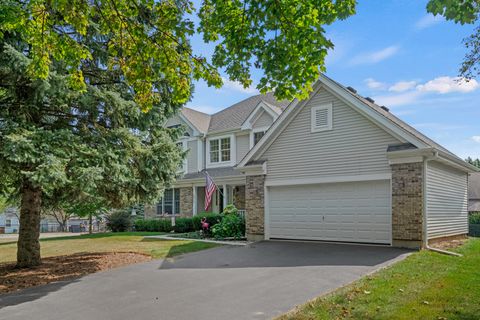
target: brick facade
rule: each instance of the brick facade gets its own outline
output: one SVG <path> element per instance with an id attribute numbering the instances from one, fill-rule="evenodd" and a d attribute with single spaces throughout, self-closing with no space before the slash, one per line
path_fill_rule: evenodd
<path id="1" fill-rule="evenodd" d="M 424 181 L 423 172 L 423 162 L 396 164 L 391 165 L 392 173 L 392 237 L 394 246 L 419 247 L 422 245 L 423 233 L 423 185 Z"/>
<path id="2" fill-rule="evenodd" d="M 144 215 L 145 219 L 152 219 L 157 218 L 156 205 L 145 205 L 144 210 Z"/>
<path id="3" fill-rule="evenodd" d="M 193 188 L 191 187 L 185 187 L 183 188 L 179 188 L 180 192 L 180 214 L 183 216 L 192 216 L 193 214 Z"/>
<path id="4" fill-rule="evenodd" d="M 246 216 L 246 231 L 247 239 L 252 241 L 263 240 L 264 238 L 264 195 L 265 175 L 257 175 L 253 176 L 247 176 L 246 179 L 245 202 Z"/>
<path id="5" fill-rule="evenodd" d="M 233 197 L 233 203 L 237 209 L 245 209 L 245 186 L 236 186 L 235 188 L 234 186 Z"/>

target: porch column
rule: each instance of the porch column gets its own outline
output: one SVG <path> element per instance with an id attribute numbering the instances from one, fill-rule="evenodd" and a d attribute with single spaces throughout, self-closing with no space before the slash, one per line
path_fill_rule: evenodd
<path id="1" fill-rule="evenodd" d="M 197 187 L 195 186 L 193 186 L 193 215 L 197 215 L 198 211 L 197 205 L 198 207 L 197 196 Z"/>
<path id="2" fill-rule="evenodd" d="M 264 209 L 265 175 L 254 175 L 246 177 L 245 205 L 246 213 L 246 236 L 249 241 L 257 241 L 264 240 L 265 237 L 264 232 L 265 213 Z"/>
<path id="3" fill-rule="evenodd" d="M 223 206 L 224 210 L 225 208 L 228 204 L 228 193 L 227 186 L 225 183 L 223 186 Z"/>

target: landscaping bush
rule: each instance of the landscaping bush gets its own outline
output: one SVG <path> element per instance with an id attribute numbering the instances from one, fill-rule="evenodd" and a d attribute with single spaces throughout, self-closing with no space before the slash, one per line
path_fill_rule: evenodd
<path id="1" fill-rule="evenodd" d="M 210 227 L 218 223 L 222 220 L 223 216 L 219 214 L 211 213 L 200 213 L 195 216 L 191 217 L 179 217 L 175 219 L 175 225 L 176 226 L 172 227 L 170 217 L 162 219 L 139 219 L 135 221 L 135 230 L 138 231 L 166 232 L 171 232 L 172 230 L 178 233 L 183 233 L 201 230 L 201 219 L 205 217 L 210 226 Z"/>
<path id="2" fill-rule="evenodd" d="M 480 237 L 480 212 L 474 212 L 469 215 L 469 236 L 478 237 Z"/>
<path id="3" fill-rule="evenodd" d="M 238 209 L 232 204 L 228 204 L 230 205 L 227 205 L 224 209 L 222 213 L 224 215 L 234 214 L 235 216 L 238 212 Z"/>
<path id="4" fill-rule="evenodd" d="M 171 223 L 170 219 L 139 219 L 134 222 L 135 230 L 138 231 L 161 232 L 169 232 L 172 230 Z"/>
<path id="5" fill-rule="evenodd" d="M 107 228 L 113 232 L 123 232 L 128 231 L 132 228 L 132 223 L 131 214 L 129 210 L 116 210 L 106 215 L 106 224 Z"/>
<path id="6" fill-rule="evenodd" d="M 480 212 L 474 212 L 469 215 L 469 224 L 480 224 Z"/>
<path id="7" fill-rule="evenodd" d="M 223 217 L 221 222 L 214 225 L 211 229 L 213 236 L 217 239 L 233 238 L 238 239 L 243 238 L 245 234 L 245 222 L 244 218 L 236 214 L 228 214 Z"/>

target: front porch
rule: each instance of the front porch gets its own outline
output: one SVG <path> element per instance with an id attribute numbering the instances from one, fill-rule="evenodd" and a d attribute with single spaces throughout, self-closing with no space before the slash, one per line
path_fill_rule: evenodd
<path id="1" fill-rule="evenodd" d="M 238 209 L 240 214 L 245 215 L 245 182 L 225 182 L 223 183 L 217 182 L 217 188 L 212 197 L 212 201 L 209 209 L 205 211 L 205 188 L 204 184 L 197 183 L 190 186 L 181 185 L 165 191 L 163 198 L 155 205 L 145 207 L 145 218 L 159 218 L 171 216 L 173 213 L 177 216 L 190 216 L 205 213 L 220 213 L 227 205 L 232 204 Z"/>

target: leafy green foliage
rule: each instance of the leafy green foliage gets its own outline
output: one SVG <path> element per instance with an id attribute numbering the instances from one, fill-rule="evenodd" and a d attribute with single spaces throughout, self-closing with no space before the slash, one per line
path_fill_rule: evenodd
<path id="1" fill-rule="evenodd" d="M 444 0 L 430 0 L 427 5 L 427 11 L 435 15 L 439 14 L 443 16 L 448 20 L 453 20 L 454 22 L 463 24 L 468 23 L 472 23 L 478 19 L 478 14 L 480 11 L 480 1 L 476 0 L 464 0 L 460 1 Z"/>
<path id="2" fill-rule="evenodd" d="M 226 206 L 223 211 L 222 214 L 225 215 L 233 214 L 237 214 L 238 210 L 233 204 L 230 204 Z"/>
<path id="3" fill-rule="evenodd" d="M 56 61 L 61 61 L 67 72 L 67 85 L 73 90 L 86 91 L 89 84 L 87 68 L 97 59 L 93 53 L 101 42 L 105 47 L 102 69 L 118 73 L 130 88 L 136 102 L 146 111 L 164 100 L 164 94 L 160 88 L 164 85 L 169 88 L 169 100 L 182 104 L 190 99 L 194 80 L 202 79 L 212 86 L 219 87 L 223 82 L 217 69 L 223 68 L 231 80 L 237 80 L 245 86 L 251 85 L 251 68 L 258 68 L 265 71 L 258 87 L 262 92 L 274 90 L 279 98 L 305 97 L 324 66 L 327 50 L 333 48 L 332 42 L 326 38 L 323 26 L 354 14 L 356 0 L 301 1 L 295 0 L 230 1 L 204 0 L 196 11 L 192 1 L 184 0 L 155 1 L 151 0 L 74 1 L 62 0 L 52 1 L 32 0 L 26 1 L 4 0 L 0 8 L 0 38 L 6 34 L 15 33 L 28 43 L 30 60 L 27 67 L 32 78 L 46 80 L 53 71 L 52 64 Z M 189 41 L 196 32 L 203 34 L 204 41 L 217 43 L 211 63 L 204 56 L 193 51 Z M 191 18 L 197 14 L 201 23 L 197 28 Z M 92 39 L 93 31 L 96 41 L 87 41 Z"/>
<path id="4" fill-rule="evenodd" d="M 106 222 L 107 228 L 113 232 L 121 232 L 130 231 L 131 228 L 133 224 L 132 222 L 132 218 L 130 212 L 127 210 L 115 210 L 110 213 L 106 215 Z"/>
<path id="5" fill-rule="evenodd" d="M 469 224 L 480 224 L 480 212 L 474 212 L 476 213 L 471 213 L 469 216 Z"/>
<path id="6" fill-rule="evenodd" d="M 218 214 L 207 213 L 205 214 L 199 214 L 195 216 L 191 217 L 179 217 L 175 219 L 175 227 L 172 227 L 171 223 L 171 219 L 167 218 L 163 219 L 141 219 L 135 220 L 134 225 L 136 231 L 164 232 L 169 232 L 174 231 L 178 233 L 182 233 L 196 231 L 201 230 L 201 219 L 205 217 L 210 226 L 210 227 L 218 223 L 222 220 L 223 216 Z"/>
<path id="7" fill-rule="evenodd" d="M 211 231 L 213 236 L 217 239 L 234 238 L 239 239 L 245 237 L 245 222 L 244 218 L 240 217 L 239 215 L 233 214 L 229 214 L 224 216 L 221 222 L 211 227 Z"/>
<path id="8" fill-rule="evenodd" d="M 464 0 L 460 1 L 450 0 L 430 0 L 427 5 L 427 11 L 435 15 L 443 15 L 447 20 L 451 20 L 456 23 L 465 24 L 472 24 L 478 21 L 480 14 L 480 0 Z M 472 35 L 462 41 L 469 52 L 466 54 L 460 69 L 460 75 L 468 79 L 472 79 L 480 74 L 480 27 L 476 27 Z"/>
<path id="9" fill-rule="evenodd" d="M 265 75 L 261 78 L 257 88 L 262 92 L 273 90 L 278 98 L 290 98 L 294 96 L 305 98 L 312 89 L 312 85 L 317 79 L 324 66 L 327 50 L 333 48 L 333 44 L 325 35 L 324 25 L 328 25 L 339 19 L 344 19 L 355 13 L 355 0 L 300 1 L 296 0 L 232 1 L 216 0 L 204 0 L 199 12 L 200 22 L 199 31 L 203 33 L 203 37 L 206 42 L 216 42 L 212 63 L 225 69 L 231 80 L 236 80 L 248 87 L 251 82 L 250 70 L 254 67 L 262 69 Z"/>

